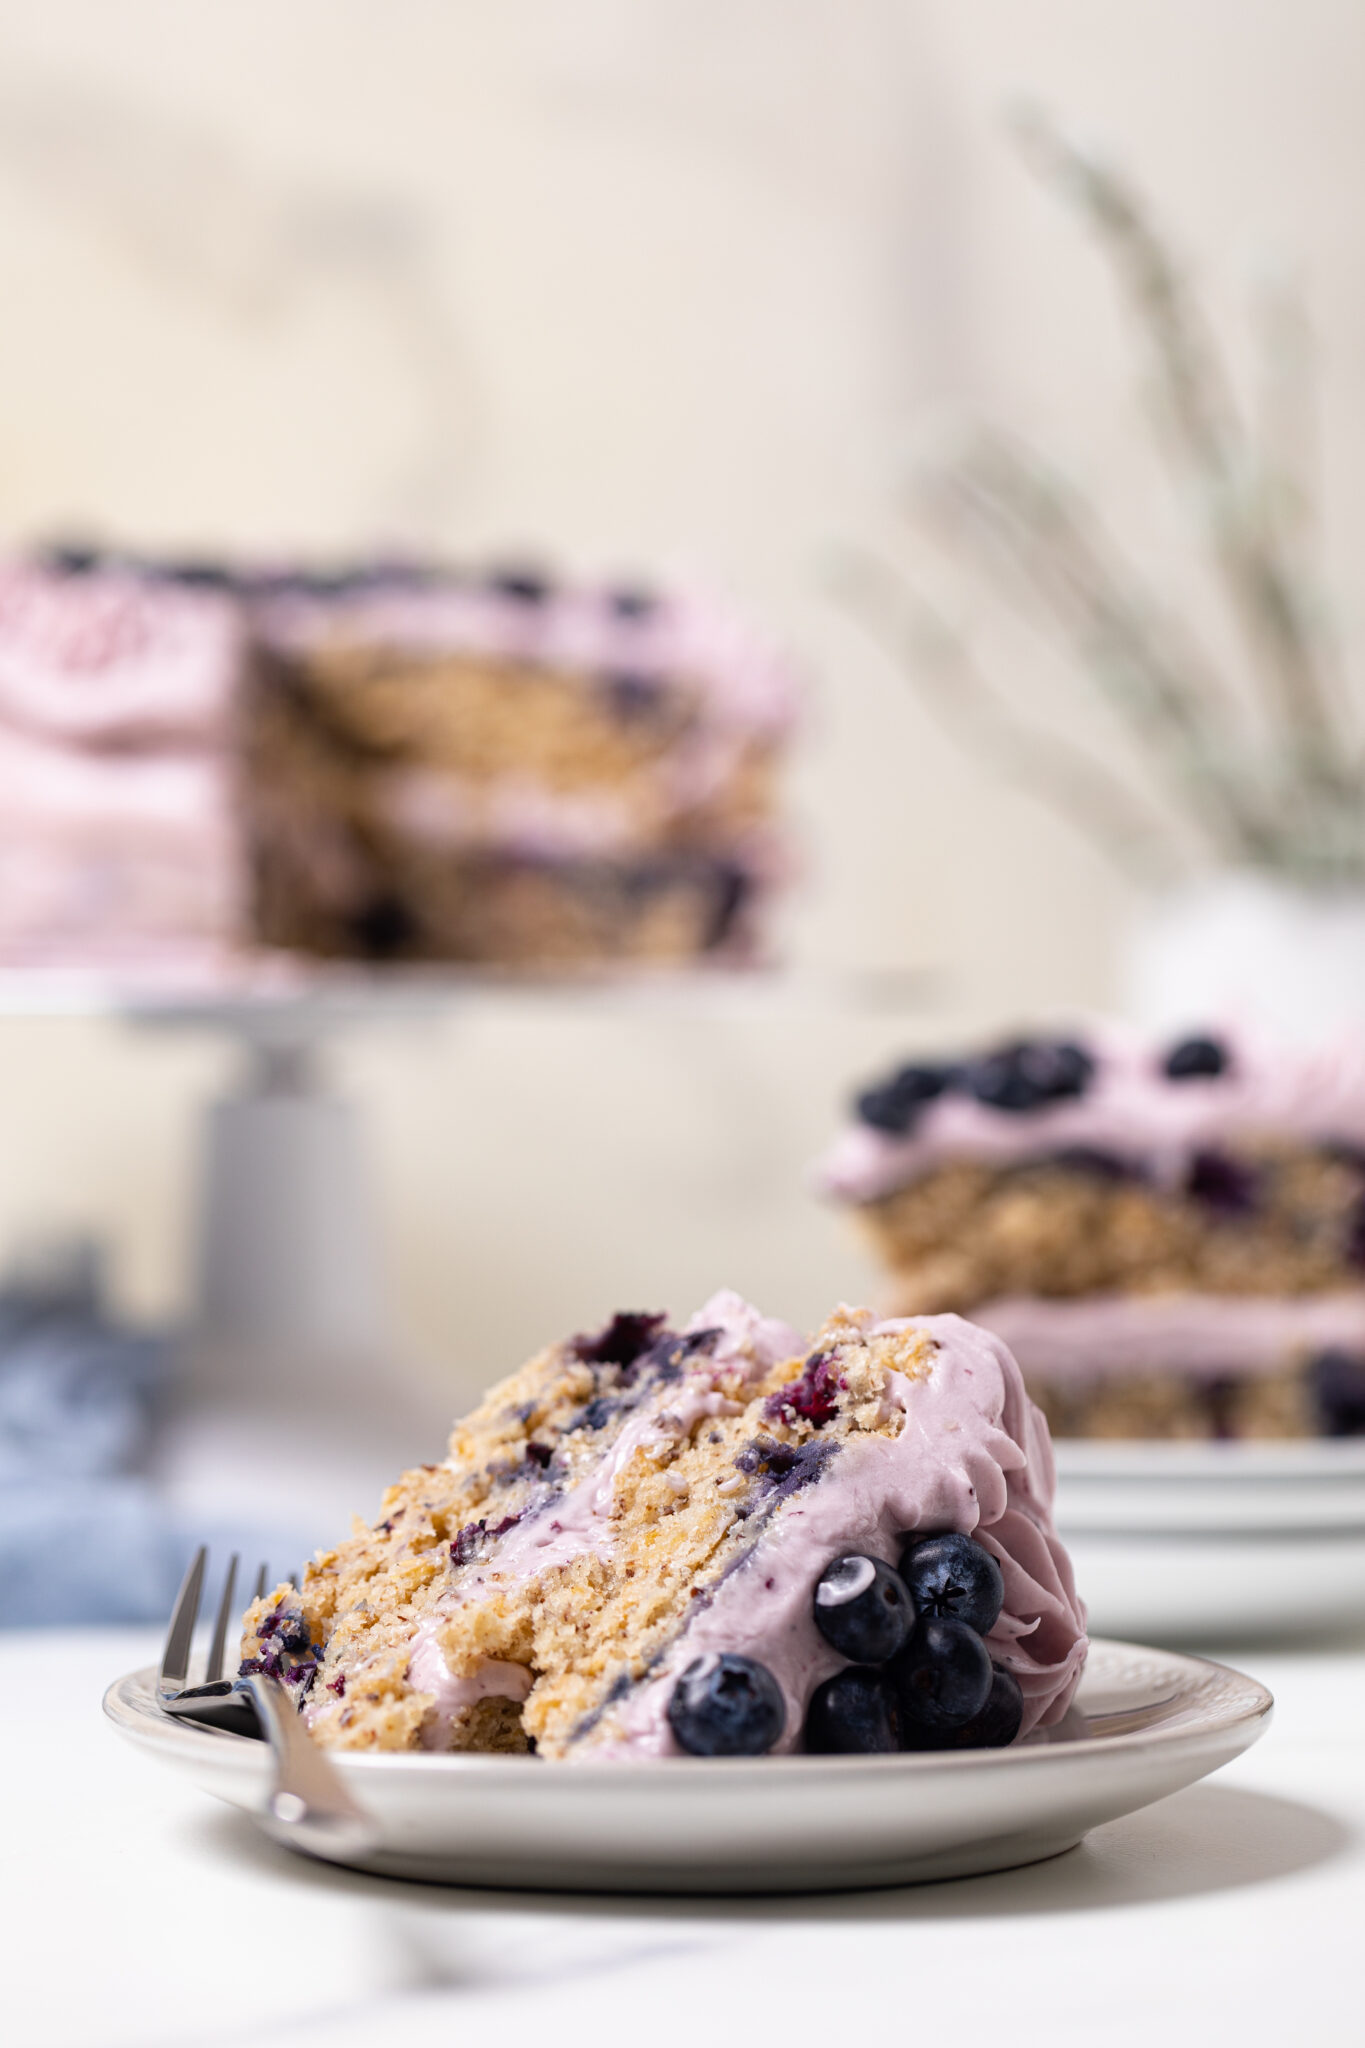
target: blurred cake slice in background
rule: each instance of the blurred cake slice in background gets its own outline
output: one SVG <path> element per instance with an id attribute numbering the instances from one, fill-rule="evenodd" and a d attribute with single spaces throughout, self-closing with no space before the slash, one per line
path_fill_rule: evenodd
<path id="1" fill-rule="evenodd" d="M 818 1168 L 822 1191 L 852 1209 L 888 1272 L 887 1307 L 898 1312 L 967 1311 L 1010 1344 L 1057 1435 L 1148 1438 L 1343 1436 L 1365 1434 L 1365 1043 L 1349 1041 L 1314 1056 L 1271 1050 L 1220 1032 L 1149 1045 L 1107 1030 L 1054 1038 L 1019 1039 L 958 1061 L 907 1063 L 861 1090 L 851 1123 Z"/>
<path id="2" fill-rule="evenodd" d="M 269 1672 L 291 1688 L 318 1742 L 341 1749 L 534 1750 L 552 1760 L 1000 1747 L 1063 1719 L 1086 1657 L 1085 1617 L 1052 1518 L 1054 1475 L 1047 1430 L 1003 1344 L 956 1317 L 882 1322 L 867 1310 L 836 1309 L 812 1341 L 724 1290 L 679 1327 L 657 1314 L 618 1313 L 604 1328 L 548 1346 L 455 1429 L 445 1461 L 410 1470 L 386 1493 L 379 1514 L 247 1612 L 242 1673 Z"/>
<path id="3" fill-rule="evenodd" d="M 333 571 L 154 561 L 62 551 L 0 570 L 0 965 L 177 971 L 269 953 L 372 963 L 467 963 L 561 969 L 629 963 L 750 962 L 760 956 L 766 900 L 786 866 L 775 778 L 796 705 L 790 670 L 760 637 L 703 600 L 633 587 L 557 585 L 523 570 L 462 576 L 447 568 L 378 563 Z"/>

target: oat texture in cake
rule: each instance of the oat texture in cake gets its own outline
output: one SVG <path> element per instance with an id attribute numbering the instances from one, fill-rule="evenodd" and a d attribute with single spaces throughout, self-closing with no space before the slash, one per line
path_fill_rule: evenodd
<path id="1" fill-rule="evenodd" d="M 961 1310 L 986 1323 L 1012 1347 L 1056 1434 L 1125 1437 L 1275 1437 L 1365 1433 L 1365 1041 L 1353 1038 L 1311 1055 L 1254 1044 L 1245 1034 L 1204 1030 L 1153 1043 L 1094 1026 L 1082 1032 L 1014 1040 L 962 1059 L 909 1061 L 860 1091 L 851 1122 L 818 1169 L 823 1192 L 852 1208 L 888 1272 L 887 1307 L 899 1311 Z"/>
<path id="2" fill-rule="evenodd" d="M 1085 1659 L 1084 1613 L 1052 1521 L 1053 1472 L 1047 1430 L 1003 1344 L 955 1316 L 879 1321 L 869 1310 L 837 1310 L 812 1342 L 724 1291 L 679 1328 L 658 1314 L 619 1314 L 601 1330 L 553 1345 L 495 1390 L 454 1433 L 446 1460 L 407 1472 L 385 1496 L 379 1516 L 248 1610 L 242 1671 L 270 1670 L 291 1686 L 318 1742 L 338 1748 L 527 1751 L 555 1760 L 874 1751 L 1004 1745 L 1063 1718 Z"/>

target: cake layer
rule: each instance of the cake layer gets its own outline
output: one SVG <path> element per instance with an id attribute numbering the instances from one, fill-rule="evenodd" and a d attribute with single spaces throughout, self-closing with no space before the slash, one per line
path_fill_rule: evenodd
<path id="1" fill-rule="evenodd" d="M 269 945 L 335 958 L 580 967 L 616 962 L 668 965 L 702 959 L 749 958 L 753 955 L 761 890 L 741 870 L 696 854 L 633 861 L 550 860 L 484 851 L 437 856 L 330 831 L 293 833 L 287 826 L 262 846 L 256 872 L 256 924 Z"/>
<path id="2" fill-rule="evenodd" d="M 1002 1585 L 984 1647 L 1019 1703 L 1011 1732 L 1053 1722 L 1066 1710 L 1084 1655 L 1083 1614 L 1051 1522 L 1052 1468 L 1045 1430 L 1003 1345 L 955 1318 L 879 1323 L 869 1312 L 838 1311 L 808 1350 L 793 1332 L 729 1294 L 717 1296 L 679 1332 L 656 1317 L 619 1317 L 599 1334 L 553 1347 L 494 1393 L 455 1435 L 447 1464 L 410 1473 L 385 1497 L 382 1520 L 308 1566 L 299 1594 L 283 1587 L 250 1611 L 244 1653 L 298 1685 L 317 1739 L 348 1747 L 514 1747 L 530 1739 L 547 1758 L 676 1754 L 676 1701 L 682 1683 L 737 1659 L 762 1668 L 777 1718 L 763 1748 L 800 1749 L 814 1691 L 850 1665 L 815 1621 L 815 1586 L 835 1558 L 852 1549 L 891 1565 L 916 1532 L 971 1534 Z"/>
<path id="3" fill-rule="evenodd" d="M 888 1305 L 902 1311 L 972 1310 L 1001 1295 L 1082 1296 L 1098 1292 L 1198 1292 L 1273 1296 L 1352 1288 L 1365 1272 L 1365 1161 L 1357 1155 L 1250 1141 L 1190 1155 L 1183 1184 L 1163 1186 L 1110 1154 L 1023 1157 L 1000 1167 L 969 1158 L 939 1164 L 892 1193 L 858 1206 L 855 1213 L 889 1272 Z"/>

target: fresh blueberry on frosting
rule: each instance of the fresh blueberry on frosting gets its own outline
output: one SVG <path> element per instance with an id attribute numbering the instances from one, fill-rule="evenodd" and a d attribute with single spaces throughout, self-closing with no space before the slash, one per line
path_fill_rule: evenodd
<path id="1" fill-rule="evenodd" d="M 487 576 L 488 587 L 499 595 L 518 603 L 530 606 L 543 604 L 551 596 L 552 584 L 548 576 L 527 566 L 510 565 L 493 569 Z"/>
<path id="2" fill-rule="evenodd" d="M 863 1123 L 892 1135 L 903 1135 L 908 1132 L 924 1105 L 940 1096 L 949 1084 L 951 1071 L 945 1066 L 926 1063 L 913 1063 L 901 1067 L 885 1080 L 866 1089 L 856 1098 L 856 1114 Z"/>
<path id="3" fill-rule="evenodd" d="M 986 1706 L 993 1681 L 993 1665 L 978 1633 L 959 1621 L 929 1617 L 919 1622 L 906 1648 L 890 1667 L 901 1705 L 905 1746 L 916 1747 L 915 1731 L 926 1728 L 932 1736 L 967 1726 Z"/>
<path id="4" fill-rule="evenodd" d="M 1022 1723 L 1024 1708 L 1022 1692 L 1014 1676 L 999 1665 L 993 1665 L 991 1685 L 985 1706 L 968 1722 L 960 1727 L 935 1731 L 923 1724 L 904 1723 L 901 1746 L 911 1749 L 974 1749 L 1007 1747 L 1017 1738 Z"/>
<path id="5" fill-rule="evenodd" d="M 956 1737 L 957 1746 L 985 1748 L 1006 1747 L 1016 1739 L 1022 1723 L 1024 1708 L 1022 1691 L 1013 1675 L 998 1664 L 993 1666 L 992 1684 L 985 1707 Z"/>
<path id="6" fill-rule="evenodd" d="M 882 1560 L 850 1553 L 835 1559 L 822 1575 L 815 1589 L 814 1618 L 821 1635 L 841 1654 L 858 1663 L 879 1664 L 889 1661 L 904 1647 L 914 1625 L 915 1613 L 905 1581 Z"/>
<path id="7" fill-rule="evenodd" d="M 1027 1112 L 1083 1094 L 1094 1072 L 1094 1060 L 1082 1046 L 1070 1041 L 1020 1040 L 1009 1043 L 968 1064 L 962 1072 L 966 1089 L 983 1105 L 1011 1113 Z"/>
<path id="8" fill-rule="evenodd" d="M 1231 1063 L 1228 1051 L 1224 1044 L 1212 1036 L 1196 1035 L 1180 1040 L 1169 1049 L 1162 1063 L 1164 1073 L 1169 1079 L 1179 1081 L 1197 1078 L 1216 1078 L 1228 1071 Z"/>
<path id="9" fill-rule="evenodd" d="M 895 1686 L 885 1673 L 852 1665 L 817 1688 L 809 1704 L 805 1733 L 805 1749 L 812 1754 L 861 1754 L 894 1753 L 901 1748 L 900 1706 Z"/>
<path id="10" fill-rule="evenodd" d="M 606 594 L 607 605 L 618 617 L 629 620 L 641 620 L 658 611 L 660 600 L 656 594 L 641 585 L 618 585 L 609 589 Z"/>
<path id="11" fill-rule="evenodd" d="M 676 1683 L 668 1705 L 668 1718 L 674 1737 L 684 1751 L 697 1756 L 755 1756 L 767 1753 L 782 1735 L 786 1716 L 782 1693 L 770 1671 L 760 1663 L 735 1653 L 722 1653 L 695 1658 L 685 1669 Z"/>
<path id="12" fill-rule="evenodd" d="M 985 1548 L 959 1532 L 930 1535 L 911 1543 L 901 1557 L 901 1574 L 909 1590 L 917 1617 L 950 1619 L 964 1624 L 980 1635 L 986 1635 L 998 1619 L 1004 1600 L 1003 1576 L 998 1562 Z"/>
<path id="13" fill-rule="evenodd" d="M 93 545 L 58 542 L 40 550 L 37 558 L 42 564 L 58 573 L 75 576 L 89 574 L 101 567 L 106 559 L 102 551 Z"/>

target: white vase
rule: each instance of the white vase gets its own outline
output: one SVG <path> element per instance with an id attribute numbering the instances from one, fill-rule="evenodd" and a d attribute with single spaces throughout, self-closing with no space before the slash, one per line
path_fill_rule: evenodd
<path id="1" fill-rule="evenodd" d="M 1249 1023 L 1288 1043 L 1317 1044 L 1348 1029 L 1365 1030 L 1365 889 L 1312 890 L 1258 874 L 1231 871 L 1171 891 L 1139 915 L 1127 946 L 1121 975 L 1124 1008 L 1141 1026 L 1160 1031 L 1226 1023 Z"/>

